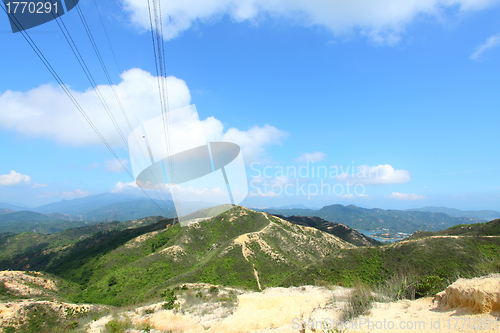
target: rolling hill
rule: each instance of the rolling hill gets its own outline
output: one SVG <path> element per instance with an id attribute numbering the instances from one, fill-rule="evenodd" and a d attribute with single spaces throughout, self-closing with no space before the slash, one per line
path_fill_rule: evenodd
<path id="1" fill-rule="evenodd" d="M 466 216 L 483 220 L 491 220 L 500 218 L 500 212 L 491 210 L 472 210 L 464 211 L 457 209 L 442 207 L 427 206 L 429 207 L 425 207 L 417 209 L 410 209 L 406 211 L 416 211 L 438 213 L 443 213 L 451 216 L 458 217 L 464 217 Z"/>
<path id="2" fill-rule="evenodd" d="M 71 299 L 78 301 L 119 305 L 137 302 L 172 285 L 182 282 L 203 282 L 244 287 L 256 290 L 277 284 L 287 276 L 340 249 L 355 248 L 355 246 L 337 237 L 313 228 L 298 225 L 265 213 L 253 211 L 237 206 L 211 219 L 181 228 L 178 224 L 171 226 L 172 220 L 165 219 L 153 224 L 121 230 L 103 230 L 78 240 L 48 250 L 42 247 L 25 248 L 0 262 L 0 269 L 9 268 L 23 270 L 27 268 L 51 273 L 81 286 L 82 290 L 76 295 L 66 295 Z M 4 246 L 13 246 L 4 240 Z"/>
<path id="3" fill-rule="evenodd" d="M 464 224 L 482 222 L 482 220 L 468 217 L 454 217 L 441 213 L 410 211 L 374 209 L 361 208 L 354 205 L 345 206 L 336 204 L 334 205 L 326 206 L 318 210 L 304 209 L 267 209 L 264 211 L 274 214 L 282 215 L 287 217 L 295 215 L 302 216 L 313 216 L 318 217 L 330 222 L 340 223 L 354 229 L 375 230 L 381 230 L 385 229 L 394 232 L 412 233 L 420 230 L 427 231 L 435 231 L 444 229 L 459 224 Z"/>
<path id="4" fill-rule="evenodd" d="M 61 296 L 71 301 L 115 305 L 139 303 L 166 293 L 168 289 L 186 283 L 205 283 L 257 290 L 268 287 L 316 284 L 327 284 L 351 286 L 360 281 L 374 287 L 400 278 L 418 282 L 424 293 L 427 281 L 432 281 L 433 288 L 438 288 L 458 276 L 470 277 L 499 271 L 500 263 L 500 221 L 450 228 L 460 231 L 462 235 L 448 236 L 425 234 L 389 245 L 373 246 L 356 246 L 330 233 L 337 231 L 348 231 L 344 238 L 357 234 L 342 226 L 336 225 L 329 229 L 330 223 L 314 217 L 293 217 L 294 223 L 273 215 L 237 206 L 213 218 L 183 227 L 161 217 L 123 222 L 104 223 L 73 229 L 50 235 L 29 233 L 0 235 L 0 270 L 33 270 L 45 272 L 65 281 L 73 287 L 61 291 Z M 299 224 L 314 225 L 319 228 L 326 228 L 327 232 Z M 361 241 L 355 237 L 353 242 Z"/>
<path id="5" fill-rule="evenodd" d="M 8 209 L 14 211 L 30 210 L 28 209 L 30 208 L 22 206 L 18 205 L 11 204 L 3 202 L 0 202 L 0 209 Z"/>
<path id="6" fill-rule="evenodd" d="M 286 217 L 279 215 L 275 215 L 288 221 L 296 224 L 315 228 L 324 232 L 329 233 L 338 237 L 354 245 L 359 246 L 374 246 L 381 245 L 382 243 L 374 239 L 364 235 L 353 229 L 342 224 L 330 222 L 317 217 L 292 216 Z"/>
<path id="7" fill-rule="evenodd" d="M 442 236 L 444 237 L 448 236 L 453 237 L 466 236 L 470 237 L 499 236 L 500 234 L 500 219 L 496 219 L 485 223 L 472 224 L 468 225 L 459 225 L 443 230 L 435 232 L 417 232 L 408 238 L 409 240 L 422 238 L 429 237 L 438 237 Z"/>

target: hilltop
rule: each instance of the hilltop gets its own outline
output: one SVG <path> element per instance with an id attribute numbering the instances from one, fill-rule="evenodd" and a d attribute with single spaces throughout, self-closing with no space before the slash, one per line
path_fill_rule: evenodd
<path id="1" fill-rule="evenodd" d="M 318 217 L 314 217 L 294 216 L 285 217 L 280 215 L 274 215 L 284 219 L 290 222 L 301 225 L 315 228 L 324 232 L 332 234 L 354 245 L 359 246 L 374 246 L 381 245 L 382 243 L 374 239 L 364 235 L 353 229 L 343 224 L 330 222 Z"/>
<path id="2" fill-rule="evenodd" d="M 19 251 L 0 262 L 0 268 L 24 269 L 28 268 L 49 272 L 81 286 L 82 292 L 67 296 L 74 300 L 118 305 L 136 302 L 177 283 L 198 282 L 236 286 L 257 290 L 276 285 L 289 275 L 338 250 L 356 247 L 337 237 L 313 228 L 298 225 L 265 213 L 252 211 L 243 207 L 235 206 L 230 210 L 211 219 L 181 227 L 168 218 L 152 224 L 124 230 L 103 230 L 78 240 L 47 249 L 32 247 Z M 10 245 L 4 241 L 5 247 Z"/>
<path id="3" fill-rule="evenodd" d="M 500 236 L 500 218 L 492 221 L 483 223 L 479 223 L 466 225 L 463 224 L 457 225 L 447 229 L 435 232 L 416 232 L 406 240 L 410 240 L 428 237 L 451 236 L 467 236 L 471 237 L 476 236 Z"/>

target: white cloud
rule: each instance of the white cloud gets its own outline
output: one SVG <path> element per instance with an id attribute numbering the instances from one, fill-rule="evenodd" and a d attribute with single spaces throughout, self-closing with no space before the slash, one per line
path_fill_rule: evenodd
<path id="1" fill-rule="evenodd" d="M 175 38 L 182 32 L 199 23 L 210 23 L 220 19 L 226 15 L 236 22 L 248 21 L 254 23 L 270 18 L 284 18 L 293 23 L 309 27 L 314 26 L 320 26 L 327 29 L 337 36 L 347 35 L 355 31 L 362 35 L 368 36 L 372 41 L 393 44 L 398 42 L 405 27 L 417 17 L 422 15 L 440 17 L 449 9 L 457 9 L 461 12 L 471 12 L 484 9 L 499 2 L 495 0 L 349 0 L 332 0 L 328 1 L 316 0 L 247 0 L 243 1 L 231 0 L 170 0 L 162 2 L 161 7 L 164 25 L 163 30 L 165 40 Z M 142 30 L 148 30 L 150 26 L 148 7 L 147 2 L 140 0 L 123 0 L 124 7 L 130 14 L 131 21 Z"/>
<path id="2" fill-rule="evenodd" d="M 12 91 L 8 90 L 0 94 L 0 104 L 2 108 L 0 115 L 0 127 L 9 130 L 14 130 L 28 136 L 49 138 L 61 143 L 78 146 L 102 143 L 99 138 L 60 87 L 47 84 L 33 89 L 27 92 Z M 122 81 L 114 87 L 125 109 L 127 116 L 134 127 L 147 120 L 161 114 L 158 95 L 157 78 L 145 71 L 135 68 L 121 73 Z M 83 92 L 71 90 L 72 94 L 109 144 L 116 146 L 124 146 L 123 142 L 93 89 L 88 89 Z M 188 87 L 184 81 L 171 76 L 168 79 L 169 104 L 171 109 L 189 105 L 191 98 Z M 114 96 L 111 86 L 100 84 L 99 88 L 126 139 L 130 131 L 128 124 Z"/>
<path id="3" fill-rule="evenodd" d="M 371 166 L 365 165 L 357 167 L 357 172 L 345 172 L 336 177 L 338 181 L 348 181 L 353 184 L 374 185 L 399 184 L 409 182 L 411 178 L 408 170 L 396 170 L 390 165 L 386 164 L 386 165 Z"/>
<path id="4" fill-rule="evenodd" d="M 284 138 L 288 135 L 285 131 L 280 130 L 273 126 L 267 124 L 262 127 L 255 126 L 246 131 L 242 131 L 236 128 L 229 128 L 224 134 L 224 127 L 221 121 L 213 117 L 209 117 L 201 122 L 207 141 L 224 141 L 238 144 L 241 148 L 245 163 L 249 164 L 260 159 L 265 153 L 265 146 L 276 144 L 280 144 Z"/>
<path id="5" fill-rule="evenodd" d="M 105 165 L 107 170 L 110 172 L 116 173 L 121 172 L 125 172 L 125 170 L 123 168 L 122 164 L 126 166 L 128 165 L 129 161 L 126 159 L 120 159 L 121 163 L 118 160 L 114 159 L 112 160 L 106 160 Z"/>
<path id="6" fill-rule="evenodd" d="M 406 193 L 393 192 L 389 197 L 388 195 L 389 198 L 401 200 L 420 200 L 427 199 L 427 197 L 423 195 L 420 195 L 413 193 L 408 194 Z"/>
<path id="7" fill-rule="evenodd" d="M 318 152 L 309 153 L 305 153 L 296 159 L 294 160 L 297 162 L 316 162 L 324 160 L 324 159 L 326 156 L 326 154 L 322 152 L 320 152 L 316 151 Z"/>
<path id="8" fill-rule="evenodd" d="M 22 184 L 28 185 L 31 181 L 31 177 L 26 175 L 23 175 L 14 171 L 15 170 L 11 170 L 9 174 L 1 175 L 0 176 L 0 186 L 8 186 Z"/>
<path id="9" fill-rule="evenodd" d="M 497 34 L 492 36 L 491 36 L 482 44 L 477 47 L 475 51 L 471 56 L 471 59 L 478 59 L 482 53 L 488 50 L 498 46 L 500 45 L 500 33 Z"/>
<path id="10" fill-rule="evenodd" d="M 128 190 L 133 189 L 139 189 L 139 187 L 137 186 L 135 181 L 129 182 L 122 182 L 118 181 L 110 192 L 112 193 L 116 193 L 125 192 Z"/>
<path id="11" fill-rule="evenodd" d="M 35 182 L 32 187 L 33 188 L 42 188 L 47 187 L 47 184 L 40 184 L 36 182 Z"/>
<path id="12" fill-rule="evenodd" d="M 96 144 L 101 144 L 100 140 L 61 89 L 50 85 L 43 85 L 27 92 L 6 91 L 0 94 L 0 104 L 2 108 L 0 115 L 0 127 L 30 136 L 48 138 L 61 143 L 78 146 Z M 126 110 L 127 115 L 134 128 L 144 122 L 161 114 L 159 103 L 156 77 L 140 69 L 131 69 L 121 74 L 122 80 L 115 88 Z M 271 125 L 255 126 L 246 131 L 231 127 L 225 131 L 221 121 L 213 117 L 209 117 L 201 122 L 208 141 L 226 141 L 236 143 L 241 147 L 245 162 L 250 163 L 265 155 L 265 146 L 273 144 L 278 144 L 286 137 L 287 133 Z M 103 136 L 111 145 L 123 147 L 124 143 L 99 101 L 93 89 L 89 89 L 84 92 L 72 91 L 74 96 Z M 169 102 L 171 111 L 189 104 L 191 99 L 189 89 L 184 81 L 171 76 L 168 79 Z M 119 126 L 126 138 L 130 132 L 127 122 L 115 100 L 110 85 L 101 85 L 99 89 L 107 102 Z M 118 161 L 108 161 L 106 165 L 107 169 L 114 172 L 122 171 Z M 127 90 L 134 109 L 128 103 Z M 100 166 L 95 163 L 87 168 Z"/>
<path id="13" fill-rule="evenodd" d="M 78 189 L 72 192 L 68 192 L 64 191 L 61 195 L 62 198 L 70 198 L 85 197 L 88 195 L 88 191 L 83 191 L 80 189 Z"/>

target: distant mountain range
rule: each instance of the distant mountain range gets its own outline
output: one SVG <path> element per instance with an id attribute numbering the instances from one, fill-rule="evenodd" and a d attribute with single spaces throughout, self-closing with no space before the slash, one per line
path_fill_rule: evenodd
<path id="1" fill-rule="evenodd" d="M 7 209 L 15 211 L 27 210 L 31 209 L 30 208 L 18 205 L 10 204 L 11 203 L 0 202 L 0 210 L 3 209 Z"/>
<path id="2" fill-rule="evenodd" d="M 459 224 L 466 224 L 484 222 L 484 220 L 468 217 L 455 217 L 441 213 L 396 210 L 370 209 L 361 208 L 354 205 L 345 206 L 337 204 L 326 206 L 318 210 L 306 209 L 264 209 L 260 210 L 275 214 L 282 215 L 286 217 L 295 215 L 300 216 L 313 216 L 321 218 L 327 221 L 344 224 L 354 229 L 373 230 L 387 230 L 394 232 L 412 233 L 420 230 L 425 231 L 435 231 L 444 229 Z"/>
<path id="3" fill-rule="evenodd" d="M 12 232 L 33 231 L 45 233 L 57 232 L 72 227 L 106 221 L 122 221 L 134 220 L 150 216 L 163 216 L 167 218 L 176 217 L 176 212 L 172 200 L 159 200 L 118 193 L 104 193 L 81 198 L 57 202 L 31 209 L 7 203 L 0 203 L 0 232 Z M 317 217 L 329 222 L 340 223 L 355 229 L 374 230 L 380 230 L 384 229 L 394 232 L 412 233 L 419 230 L 428 231 L 438 231 L 459 224 L 476 223 L 500 217 L 500 212 L 492 211 L 463 211 L 456 209 L 440 207 L 424 207 L 419 209 L 405 210 L 390 210 L 361 208 L 353 205 L 345 206 L 336 204 L 324 207 L 320 209 L 313 209 L 298 205 L 275 208 L 257 209 L 261 211 L 265 211 L 285 217 L 296 216 Z M 182 207 L 188 211 L 190 207 Z"/>
<path id="4" fill-rule="evenodd" d="M 466 216 L 488 221 L 500 218 L 500 212 L 491 210 L 474 210 L 464 211 L 457 209 L 452 208 L 440 207 L 429 206 L 417 209 L 409 209 L 406 211 L 416 211 L 425 212 L 442 213 L 456 217 L 464 217 Z"/>
<path id="5" fill-rule="evenodd" d="M 50 233 L 59 232 L 66 229 L 92 224 L 103 221 L 125 221 L 134 220 L 150 216 L 176 217 L 175 208 L 172 201 L 162 200 L 154 200 L 128 195 L 112 193 L 105 193 L 81 198 L 62 201 L 27 210 L 21 207 L 4 203 L 0 204 L 0 232 L 19 232 L 30 231 L 42 233 Z"/>

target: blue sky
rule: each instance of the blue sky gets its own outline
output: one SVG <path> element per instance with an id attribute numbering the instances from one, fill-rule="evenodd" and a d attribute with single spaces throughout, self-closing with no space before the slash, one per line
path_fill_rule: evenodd
<path id="1" fill-rule="evenodd" d="M 242 204 L 249 206 L 277 206 L 299 204 L 315 207 L 336 203 L 395 209 L 433 205 L 467 209 L 500 209 L 500 164 L 498 132 L 500 99 L 498 80 L 500 76 L 500 1 L 470 0 L 401 2 L 393 0 L 340 2 L 300 1 L 210 1 L 193 0 L 163 2 L 166 61 L 172 108 L 195 104 L 200 118 L 215 138 L 229 140 L 239 144 L 245 161 L 250 193 Z M 18 203 L 32 206 L 111 191 L 140 194 L 67 97 L 19 33 L 12 34 L 6 15 L 0 15 L 0 139 L 2 143 L 0 165 L 0 202 Z M 123 99 L 127 112 L 146 120 L 161 114 L 157 103 L 156 73 L 148 21 L 144 15 L 148 3 L 142 0 L 102 1 L 99 6 L 120 70 L 116 66 L 92 0 L 81 0 L 80 4 L 112 79 Z M 95 94 L 56 24 L 53 20 L 28 32 L 124 162 L 130 167 L 130 157 L 103 109 L 96 101 Z M 78 16 L 74 9 L 62 17 L 97 82 L 118 118 L 121 112 L 114 106 L 111 91 Z M 321 166 L 329 170 L 327 177 L 312 176 L 312 170 Z M 317 193 L 322 183 L 336 188 L 336 193 Z M 309 172 L 305 177 L 291 171 L 301 167 Z M 119 120 L 120 125 L 126 131 L 125 121 Z"/>

